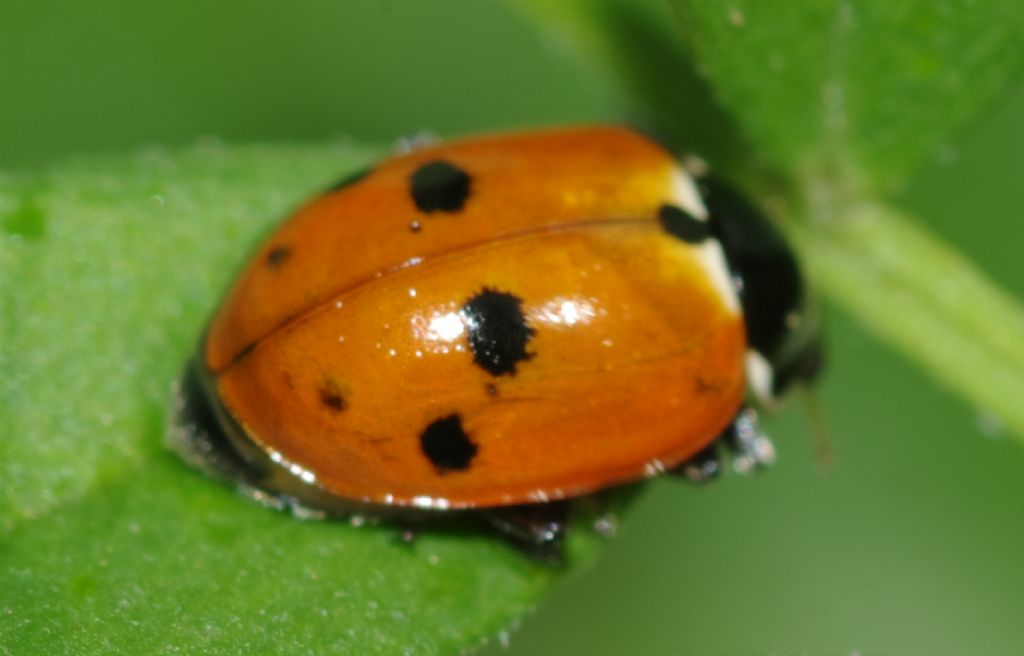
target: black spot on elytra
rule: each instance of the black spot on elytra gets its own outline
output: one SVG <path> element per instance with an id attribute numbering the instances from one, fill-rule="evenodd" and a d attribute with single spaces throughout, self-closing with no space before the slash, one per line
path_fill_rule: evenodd
<path id="1" fill-rule="evenodd" d="M 319 390 L 319 395 L 321 403 L 327 408 L 335 412 L 340 412 L 346 409 L 348 405 L 342 390 L 338 384 L 332 380 L 328 380 L 323 384 Z"/>
<path id="2" fill-rule="evenodd" d="M 485 386 L 485 390 L 488 395 L 493 397 L 498 395 L 498 390 L 497 386 L 493 383 L 489 383 Z"/>
<path id="3" fill-rule="evenodd" d="M 447 471 L 458 471 L 467 469 L 479 449 L 469 438 L 462 426 L 461 417 L 457 414 L 452 414 L 432 422 L 423 432 L 420 437 L 422 451 L 435 467 L 443 473 Z"/>
<path id="4" fill-rule="evenodd" d="M 286 261 L 292 256 L 292 249 L 287 246 L 277 246 L 268 253 L 266 257 L 266 262 L 269 267 L 276 269 L 280 267 Z"/>
<path id="5" fill-rule="evenodd" d="M 485 288 L 462 306 L 461 313 L 468 330 L 468 341 L 474 356 L 474 362 L 494 376 L 516 373 L 516 364 L 529 359 L 534 355 L 526 351 L 527 343 L 536 331 L 527 324 L 522 308 L 522 300 L 513 294 Z"/>
<path id="6" fill-rule="evenodd" d="M 410 177 L 410 189 L 413 200 L 419 210 L 426 213 L 438 211 L 452 213 L 461 211 L 470 193 L 470 176 L 460 169 L 447 162 L 438 160 L 427 163 L 419 167 Z"/>
<path id="7" fill-rule="evenodd" d="M 370 167 L 357 171 L 344 177 L 326 190 L 326 193 L 332 193 L 337 192 L 353 185 L 361 181 L 371 173 L 372 169 Z"/>
<path id="8" fill-rule="evenodd" d="M 685 210 L 675 205 L 665 204 L 659 208 L 658 217 L 663 228 L 670 234 L 683 241 L 693 244 L 698 244 L 710 237 L 710 227 L 708 222 L 701 221 Z"/>

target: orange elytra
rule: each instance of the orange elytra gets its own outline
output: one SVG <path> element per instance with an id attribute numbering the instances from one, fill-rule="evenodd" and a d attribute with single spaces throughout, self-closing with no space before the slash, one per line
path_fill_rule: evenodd
<path id="1" fill-rule="evenodd" d="M 183 382 L 176 446 L 190 461 L 256 489 L 262 499 L 330 514 L 363 513 L 429 515 L 452 510 L 480 510 L 497 526 L 531 545 L 558 545 L 564 528 L 564 501 L 670 470 L 703 479 L 718 470 L 715 443 L 722 435 L 748 466 L 769 459 L 768 444 L 745 409 L 748 393 L 767 402 L 817 373 L 821 343 L 795 259 L 782 238 L 754 208 L 713 178 L 694 178 L 674 157 L 644 136 L 623 127 L 600 126 L 483 137 L 429 147 L 391 158 L 315 197 L 280 226 L 256 252 L 214 316 Z"/>

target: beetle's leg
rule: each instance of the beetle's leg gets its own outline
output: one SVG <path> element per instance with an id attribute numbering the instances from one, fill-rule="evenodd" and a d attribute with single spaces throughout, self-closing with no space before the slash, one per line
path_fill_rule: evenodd
<path id="1" fill-rule="evenodd" d="M 563 542 L 569 518 L 569 501 L 562 500 L 542 503 L 495 508 L 482 511 L 482 515 L 488 523 L 516 544 L 538 559 L 556 563 L 561 562 L 564 555 Z"/>
<path id="2" fill-rule="evenodd" d="M 753 408 L 743 407 L 736 415 L 731 423 L 715 441 L 692 457 L 672 470 L 673 474 L 679 475 L 697 483 L 705 483 L 715 478 L 723 469 L 720 447 L 724 447 L 731 457 L 733 469 L 740 473 L 750 473 L 759 467 L 771 464 L 775 459 L 775 451 L 772 442 L 759 428 L 757 412 Z"/>
<path id="3" fill-rule="evenodd" d="M 621 509 L 625 504 L 621 495 L 627 491 L 620 487 L 614 491 L 620 495 L 617 499 L 613 500 L 612 490 L 607 489 L 598 491 L 575 499 L 573 503 L 576 516 L 588 522 L 594 532 L 603 537 L 610 538 L 614 536 L 618 529 L 618 516 L 617 509 Z M 630 494 L 626 497 L 626 501 L 634 495 Z"/>
<path id="4" fill-rule="evenodd" d="M 734 470 L 740 473 L 749 473 L 760 467 L 770 465 L 775 461 L 776 455 L 774 445 L 770 439 L 760 428 L 757 411 L 749 407 L 743 407 L 720 439 L 732 455 L 732 465 Z"/>
<path id="5" fill-rule="evenodd" d="M 686 461 L 673 469 L 671 473 L 684 477 L 694 483 L 706 483 L 717 477 L 721 471 L 722 467 L 718 444 L 719 440 L 709 445 Z"/>
<path id="6" fill-rule="evenodd" d="M 404 519 L 399 521 L 395 524 L 396 532 L 394 538 L 396 543 L 409 546 L 413 545 L 421 532 L 422 528 L 419 522 L 409 519 Z"/>

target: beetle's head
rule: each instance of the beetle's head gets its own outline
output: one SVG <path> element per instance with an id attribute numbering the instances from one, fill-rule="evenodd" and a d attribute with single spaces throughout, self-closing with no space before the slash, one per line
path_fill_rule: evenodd
<path id="1" fill-rule="evenodd" d="M 751 390 L 764 405 L 775 405 L 794 388 L 813 381 L 822 369 L 823 351 L 820 310 L 810 295 L 794 253 L 781 233 L 762 212 L 724 183 L 712 177 L 704 177 L 698 182 L 710 217 L 712 232 L 721 243 L 744 313 L 748 342 L 748 376 Z"/>

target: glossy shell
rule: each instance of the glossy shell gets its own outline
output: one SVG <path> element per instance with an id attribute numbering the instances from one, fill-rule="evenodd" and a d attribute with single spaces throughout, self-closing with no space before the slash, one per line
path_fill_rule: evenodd
<path id="1" fill-rule="evenodd" d="M 211 322 L 200 356 L 210 392 L 255 446 L 297 479 L 337 497 L 368 503 L 431 508 L 491 507 L 569 497 L 657 473 L 690 457 L 712 441 L 732 419 L 744 396 L 745 327 L 718 242 L 708 236 L 706 213 L 691 179 L 669 154 L 645 138 L 623 128 L 606 127 L 475 139 L 422 150 L 383 162 L 358 179 L 316 198 L 283 224 L 257 252 Z"/>

